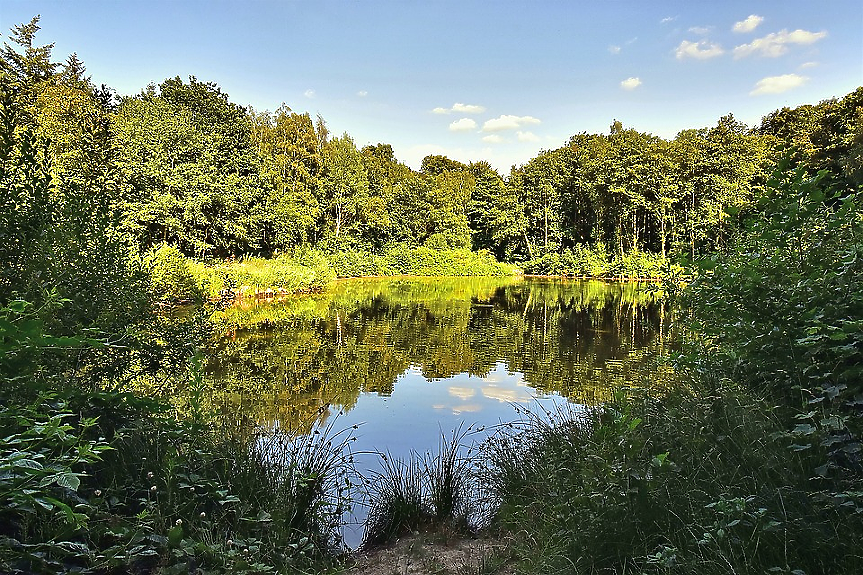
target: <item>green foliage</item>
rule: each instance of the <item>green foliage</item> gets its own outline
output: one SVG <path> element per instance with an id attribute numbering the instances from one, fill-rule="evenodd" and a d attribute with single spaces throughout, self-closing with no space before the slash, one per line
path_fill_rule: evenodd
<path id="1" fill-rule="evenodd" d="M 793 170 L 778 170 L 771 181 L 772 193 L 764 198 L 758 214 L 747 220 L 747 233 L 731 251 L 700 263 L 705 271 L 693 285 L 687 299 L 693 311 L 694 330 L 700 337 L 687 362 L 695 369 L 721 377 L 726 377 L 781 400 L 788 430 L 796 439 L 796 449 L 828 453 L 817 475 L 848 481 L 850 486 L 834 485 L 834 490 L 855 489 L 863 472 L 860 460 L 862 425 L 860 408 L 863 341 L 863 274 L 860 262 L 863 251 L 863 223 L 860 192 L 842 192 L 826 186 L 822 177 L 808 178 L 801 166 Z"/>
<path id="2" fill-rule="evenodd" d="M 602 243 L 593 248 L 578 244 L 571 249 L 564 249 L 562 253 L 550 252 L 524 263 L 526 273 L 538 275 L 619 279 L 659 279 L 682 273 L 682 269 L 679 265 L 673 264 L 661 255 L 637 250 L 616 255 L 610 259 Z"/>
<path id="3" fill-rule="evenodd" d="M 226 262 L 209 265 L 198 262 L 188 261 L 188 267 L 199 290 L 209 299 L 216 299 L 228 293 L 244 297 L 259 294 L 287 294 L 317 292 L 327 287 L 335 278 L 335 274 L 327 258 L 318 250 L 300 250 L 292 254 L 283 254 L 271 259 L 249 257 L 237 262 Z"/>
<path id="4" fill-rule="evenodd" d="M 43 319 L 51 323 L 54 331 L 68 336 L 83 327 L 97 327 L 107 333 L 120 333 L 144 315 L 148 307 L 144 285 L 146 278 L 127 238 L 117 229 L 118 217 L 115 202 L 119 187 L 106 126 L 98 116 L 87 115 L 57 120 L 56 125 L 76 134 L 75 147 L 88 168 L 73 172 L 55 169 L 52 158 L 58 150 L 24 124 L 26 114 L 5 79 L 0 85 L 0 206 L 0 234 L 1 242 L 0 303 L 17 298 L 31 301 L 48 314 Z M 43 305 L 52 292 L 74 303 L 60 308 Z"/>
<path id="5" fill-rule="evenodd" d="M 862 568 L 855 544 L 863 522 L 847 497 L 830 502 L 809 493 L 819 482 L 813 478 L 818 459 L 801 452 L 788 453 L 793 440 L 782 433 L 783 425 L 765 405 L 728 386 L 711 393 L 698 389 L 698 393 L 678 392 L 660 400 L 618 398 L 602 409 L 529 415 L 521 431 L 503 433 L 490 439 L 485 448 L 491 465 L 485 477 L 500 502 L 495 524 L 511 535 L 514 554 L 523 570 L 532 573 L 566 572 L 577 573 L 625 572 L 652 573 L 852 573 Z"/>
<path id="6" fill-rule="evenodd" d="M 166 244 L 162 244 L 151 252 L 145 259 L 145 263 L 149 267 L 153 294 L 156 300 L 171 302 L 185 302 L 199 300 L 201 295 L 192 272 L 189 268 L 186 258 L 175 248 Z"/>

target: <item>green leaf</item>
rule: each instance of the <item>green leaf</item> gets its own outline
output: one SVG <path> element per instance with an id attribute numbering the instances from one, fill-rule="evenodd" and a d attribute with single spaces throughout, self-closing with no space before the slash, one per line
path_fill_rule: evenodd
<path id="1" fill-rule="evenodd" d="M 76 492 L 80 485 L 80 478 L 76 475 L 72 473 L 64 473 L 56 476 L 56 482 L 59 486 L 67 488 Z"/>

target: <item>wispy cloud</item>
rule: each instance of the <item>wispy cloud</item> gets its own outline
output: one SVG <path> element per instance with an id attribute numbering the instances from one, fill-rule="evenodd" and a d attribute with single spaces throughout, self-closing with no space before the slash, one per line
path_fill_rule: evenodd
<path id="1" fill-rule="evenodd" d="M 471 131 L 476 129 L 477 125 L 476 121 L 470 118 L 463 118 L 453 122 L 449 126 L 449 130 L 455 132 L 462 132 Z"/>
<path id="2" fill-rule="evenodd" d="M 736 33 L 747 33 L 752 31 L 759 26 L 764 19 L 762 16 L 751 14 L 746 19 L 737 22 L 732 26 L 732 31 Z"/>
<path id="3" fill-rule="evenodd" d="M 463 113 L 464 114 L 479 114 L 485 111 L 485 107 L 478 105 L 459 103 L 455 103 L 452 107 L 448 108 L 441 107 L 437 107 L 432 110 L 433 113 L 438 114 Z"/>
<path id="4" fill-rule="evenodd" d="M 630 77 L 625 80 L 620 82 L 620 86 L 625 90 L 629 91 L 633 90 L 642 84 L 642 81 L 637 77 Z"/>
<path id="5" fill-rule="evenodd" d="M 666 24 L 671 22 L 677 19 L 677 16 L 670 16 L 664 18 L 659 22 L 662 24 Z"/>
<path id="6" fill-rule="evenodd" d="M 625 42 L 621 45 L 611 45 L 608 47 L 608 51 L 613 54 L 619 54 L 622 50 L 624 46 L 628 46 L 634 43 L 638 40 L 638 37 L 633 37 Z"/>
<path id="7" fill-rule="evenodd" d="M 531 116 L 502 115 L 496 118 L 485 121 L 482 128 L 482 132 L 497 132 L 509 130 L 514 130 L 523 126 L 542 123 L 539 119 Z"/>
<path id="8" fill-rule="evenodd" d="M 368 94 L 369 93 L 365 90 L 361 90 L 357 92 L 357 96 L 362 97 L 366 97 Z"/>
<path id="9" fill-rule="evenodd" d="M 484 138 L 481 139 L 485 142 L 495 144 L 504 143 L 505 139 L 501 136 L 497 134 L 493 134 L 482 137 Z"/>
<path id="10" fill-rule="evenodd" d="M 315 98 L 316 94 L 316 93 L 314 89 L 307 89 L 304 93 L 305 97 L 310 99 Z"/>
<path id="11" fill-rule="evenodd" d="M 819 63 L 814 61 L 810 61 L 808 62 L 802 63 L 799 67 L 799 69 L 806 69 L 813 68 L 819 66 Z"/>
<path id="12" fill-rule="evenodd" d="M 721 55 L 726 51 L 718 44 L 703 40 L 695 42 L 684 40 L 675 50 L 675 55 L 678 60 L 683 60 L 689 58 L 702 60 L 716 57 Z"/>
<path id="13" fill-rule="evenodd" d="M 824 38 L 828 35 L 826 31 L 814 32 L 798 29 L 791 32 L 784 29 L 778 32 L 754 40 L 750 43 L 741 45 L 734 48 L 734 58 L 738 59 L 755 54 L 765 57 L 778 57 L 788 52 L 790 45 L 807 45 L 812 44 Z"/>
<path id="14" fill-rule="evenodd" d="M 541 139 L 535 134 L 531 132 L 527 131 L 518 131 L 516 133 L 518 141 L 525 142 L 537 142 Z"/>
<path id="15" fill-rule="evenodd" d="M 755 87 L 750 93 L 750 95 L 776 94 L 785 92 L 803 85 L 807 82 L 809 78 L 795 74 L 787 74 L 783 75 L 767 77 L 757 82 Z"/>
<path id="16" fill-rule="evenodd" d="M 695 34 L 702 35 L 706 34 L 710 32 L 712 28 L 708 26 L 696 26 L 694 27 L 689 27 L 688 31 Z"/>

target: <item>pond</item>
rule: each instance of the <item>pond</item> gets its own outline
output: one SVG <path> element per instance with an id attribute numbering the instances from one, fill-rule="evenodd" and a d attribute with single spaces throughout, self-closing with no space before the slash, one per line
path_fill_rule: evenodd
<path id="1" fill-rule="evenodd" d="M 227 332 L 220 342 L 211 367 L 219 410 L 239 423 L 307 432 L 318 422 L 337 412 L 345 426 L 362 423 L 361 437 L 378 449 L 402 452 L 402 442 L 413 448 L 423 447 L 426 434 L 436 443 L 441 431 L 462 423 L 488 423 L 512 419 L 516 403 L 568 401 L 591 404 L 606 400 L 621 386 L 651 387 L 668 385 L 672 370 L 656 361 L 675 340 L 673 319 L 667 304 L 640 284 L 524 278 L 393 278 L 342 280 L 325 294 L 308 295 L 270 303 L 251 302 L 222 311 L 217 318 Z"/>
<path id="2" fill-rule="evenodd" d="M 671 368 L 657 361 L 675 341 L 675 325 L 668 304 L 642 284 L 521 278 L 406 278 L 340 280 L 324 294 L 300 296 L 269 303 L 250 302 L 221 311 L 216 318 L 225 331 L 210 370 L 214 381 L 215 407 L 235 425 L 285 429 L 302 434 L 337 417 L 336 429 L 356 426 L 354 450 L 386 452 L 396 457 L 437 449 L 442 435 L 471 426 L 490 426 L 518 418 L 515 405 L 550 410 L 561 404 L 593 404 L 606 400 L 620 387 L 665 387 L 672 382 Z"/>

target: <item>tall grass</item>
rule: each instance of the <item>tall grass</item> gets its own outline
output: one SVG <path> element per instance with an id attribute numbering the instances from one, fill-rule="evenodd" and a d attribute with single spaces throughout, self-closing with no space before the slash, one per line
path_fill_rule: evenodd
<path id="1" fill-rule="evenodd" d="M 765 405 L 734 388 L 722 385 L 712 393 L 677 392 L 663 399 L 626 400 L 621 396 L 603 408 L 581 412 L 556 413 L 528 418 L 521 432 L 494 437 L 484 447 L 490 465 L 483 475 L 498 503 L 495 524 L 512 536 L 512 550 L 523 571 L 531 573 L 662 573 L 702 574 L 753 573 L 858 573 L 863 569 L 863 556 L 857 546 L 863 518 L 850 506 L 818 497 L 817 456 L 796 450 L 794 443 Z"/>
<path id="2" fill-rule="evenodd" d="M 365 528 L 362 547 L 369 548 L 385 543 L 397 537 L 416 531 L 436 531 L 448 533 L 465 534 L 472 529 L 471 518 L 478 505 L 478 487 L 474 480 L 475 462 L 463 444 L 466 434 L 460 427 L 448 438 L 442 434 L 438 453 L 413 454 L 407 459 L 395 459 L 387 454 L 381 455 L 382 469 L 371 476 L 371 506 Z"/>

